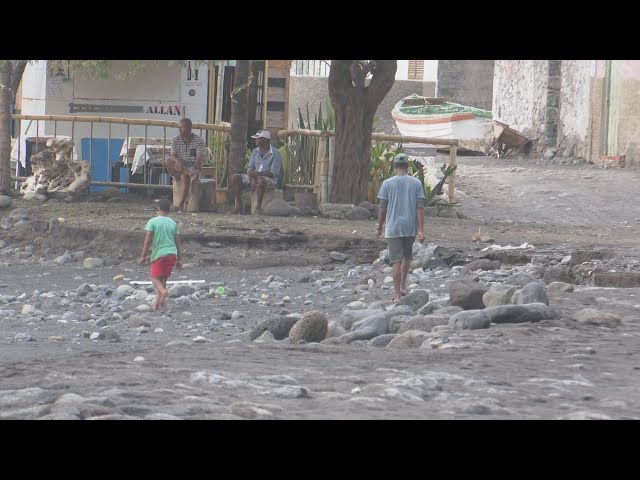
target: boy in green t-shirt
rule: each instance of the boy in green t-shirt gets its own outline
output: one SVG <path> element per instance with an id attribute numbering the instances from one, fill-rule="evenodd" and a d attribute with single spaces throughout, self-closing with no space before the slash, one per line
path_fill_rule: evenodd
<path id="1" fill-rule="evenodd" d="M 142 266 L 147 260 L 147 255 L 151 246 L 151 254 L 150 258 L 151 264 L 150 274 L 151 280 L 156 290 L 156 297 L 153 307 L 154 311 L 165 303 L 167 293 L 166 282 L 172 271 L 174 266 L 181 268 L 182 250 L 177 223 L 168 216 L 171 205 L 169 199 L 161 199 L 158 204 L 157 211 L 157 216 L 149 220 L 145 227 L 146 235 L 141 256 L 138 262 Z"/>

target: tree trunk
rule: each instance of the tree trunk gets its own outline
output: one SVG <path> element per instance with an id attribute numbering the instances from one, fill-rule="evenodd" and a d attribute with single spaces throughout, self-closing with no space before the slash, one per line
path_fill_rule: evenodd
<path id="1" fill-rule="evenodd" d="M 10 159 L 11 142 L 10 123 L 10 113 L 12 97 L 10 86 L 11 80 L 11 65 L 9 61 L 0 62 L 0 194 L 9 194 L 11 183 L 10 174 L 11 176 Z"/>
<path id="2" fill-rule="evenodd" d="M 375 110 L 359 107 L 359 103 L 364 101 L 357 95 L 350 96 L 346 105 L 334 105 L 336 137 L 335 142 L 334 180 L 329 198 L 331 203 L 352 203 L 356 205 L 367 198 L 367 190 L 370 166 L 370 157 L 371 135 Z"/>
<path id="3" fill-rule="evenodd" d="M 247 147 L 248 105 L 248 94 L 249 72 L 250 69 L 249 60 L 238 60 L 237 63 L 232 97 L 231 114 L 231 139 L 229 159 L 229 163 L 230 175 L 243 172 Z"/>
<path id="4" fill-rule="evenodd" d="M 373 126 L 374 116 L 378 106 L 392 87 L 397 67 L 397 60 L 376 60 L 374 68 L 371 63 L 359 68 L 357 60 L 332 60 L 329 78 L 329 93 L 335 113 L 335 157 L 333 171 L 333 182 L 330 194 L 330 203 L 350 203 L 357 204 L 366 199 L 370 167 L 371 134 Z M 365 87 L 366 68 L 371 68 L 372 77 L 369 85 Z"/>
<path id="5" fill-rule="evenodd" d="M 10 164 L 11 142 L 10 122 L 11 108 L 16 92 L 18 89 L 27 61 L 23 60 L 14 61 L 6 60 L 0 62 L 0 194 L 9 194 L 11 187 L 11 168 Z"/>

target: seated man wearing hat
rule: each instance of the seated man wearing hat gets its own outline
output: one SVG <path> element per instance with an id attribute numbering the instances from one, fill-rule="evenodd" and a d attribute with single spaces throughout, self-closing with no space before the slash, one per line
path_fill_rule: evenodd
<path id="1" fill-rule="evenodd" d="M 255 139 L 257 147 L 253 150 L 246 175 L 240 174 L 233 174 L 230 180 L 231 190 L 234 196 L 235 204 L 235 208 L 231 213 L 239 214 L 243 212 L 242 197 L 241 193 L 243 188 L 250 188 L 256 191 L 257 197 L 256 214 L 263 214 L 262 203 L 265 192 L 272 188 L 276 188 L 279 184 L 282 165 L 282 157 L 280 151 L 272 146 L 270 140 L 271 136 L 269 130 L 261 130 L 251 137 Z"/>

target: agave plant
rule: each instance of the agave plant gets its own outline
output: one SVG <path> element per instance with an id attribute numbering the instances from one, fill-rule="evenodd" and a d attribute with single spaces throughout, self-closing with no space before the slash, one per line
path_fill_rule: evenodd
<path id="1" fill-rule="evenodd" d="M 214 161 L 217 171 L 217 177 L 218 187 L 221 188 L 227 185 L 229 170 L 230 135 L 226 132 L 211 132 L 209 142 L 214 157 Z"/>
<path id="2" fill-rule="evenodd" d="M 383 182 L 385 180 L 393 176 L 393 157 L 403 151 L 401 143 L 397 145 L 388 141 L 382 141 L 376 140 L 371 149 L 370 155 L 371 159 L 369 177 L 369 199 L 373 201 Z"/>
<path id="3" fill-rule="evenodd" d="M 280 148 L 283 158 L 283 184 L 294 184 L 309 185 L 314 183 L 319 141 L 326 141 L 325 158 L 329 157 L 328 139 L 322 139 L 315 137 L 296 135 L 289 138 L 288 143 Z M 296 128 L 305 129 L 312 129 L 324 131 L 335 129 L 335 115 L 329 100 L 325 97 L 325 108 L 320 104 L 319 109 L 312 119 L 310 113 L 308 104 L 306 108 L 306 118 L 299 107 Z"/>
<path id="4" fill-rule="evenodd" d="M 433 206 L 437 203 L 435 197 L 442 194 L 442 188 L 448 177 L 457 169 L 457 165 L 448 165 L 444 163 L 441 168 L 443 176 L 437 184 L 432 188 L 428 183 L 423 181 L 423 183 L 425 194 L 425 202 L 427 206 Z"/>

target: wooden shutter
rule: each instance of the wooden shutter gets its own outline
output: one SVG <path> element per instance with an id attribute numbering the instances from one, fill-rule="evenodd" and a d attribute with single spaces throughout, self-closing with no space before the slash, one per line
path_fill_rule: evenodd
<path id="1" fill-rule="evenodd" d="M 424 60 L 409 60 L 408 71 L 408 79 L 415 80 L 423 80 L 424 70 Z"/>

